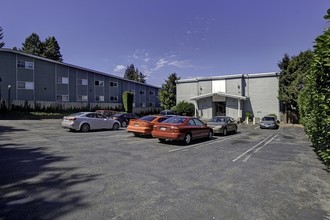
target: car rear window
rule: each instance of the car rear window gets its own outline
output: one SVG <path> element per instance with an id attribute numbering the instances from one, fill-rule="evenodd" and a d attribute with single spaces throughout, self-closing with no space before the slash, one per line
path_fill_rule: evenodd
<path id="1" fill-rule="evenodd" d="M 146 121 L 150 121 L 149 122 L 155 119 L 157 117 L 155 116 L 145 116 L 139 119 Z"/>
<path id="2" fill-rule="evenodd" d="M 79 112 L 75 113 L 70 115 L 68 115 L 72 117 L 76 116 L 80 116 L 84 114 L 84 112 Z"/>
<path id="3" fill-rule="evenodd" d="M 275 118 L 273 117 L 265 117 L 261 120 L 266 121 L 275 121 Z"/>

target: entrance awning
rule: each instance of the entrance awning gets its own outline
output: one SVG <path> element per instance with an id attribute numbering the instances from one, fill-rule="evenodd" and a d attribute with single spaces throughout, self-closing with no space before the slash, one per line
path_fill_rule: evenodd
<path id="1" fill-rule="evenodd" d="M 197 96 L 191 97 L 190 100 L 199 100 L 204 98 L 216 96 L 227 97 L 236 99 L 241 100 L 245 100 L 248 98 L 245 96 L 235 95 L 222 92 L 217 92 L 213 93 L 208 93 Z"/>

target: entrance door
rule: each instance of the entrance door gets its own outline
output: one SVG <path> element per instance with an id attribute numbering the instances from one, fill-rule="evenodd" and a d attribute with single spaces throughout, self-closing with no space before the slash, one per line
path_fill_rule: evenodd
<path id="1" fill-rule="evenodd" d="M 215 102 L 215 115 L 218 116 L 226 116 L 226 102 Z"/>

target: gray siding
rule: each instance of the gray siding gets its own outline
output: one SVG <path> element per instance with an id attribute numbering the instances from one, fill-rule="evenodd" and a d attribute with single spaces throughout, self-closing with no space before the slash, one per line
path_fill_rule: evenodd
<path id="1" fill-rule="evenodd" d="M 258 77 L 260 78 L 252 78 L 246 79 L 247 83 L 249 86 L 247 95 L 249 95 L 249 99 L 245 102 L 245 112 L 250 112 L 256 117 L 262 117 L 268 114 L 275 114 L 279 117 L 279 102 L 277 98 L 278 94 L 278 77 L 262 77 L 264 78 Z"/>
<path id="2" fill-rule="evenodd" d="M 151 85 L 134 82 L 118 77 L 84 68 L 54 61 L 31 55 L 26 55 L 18 51 L 6 49 L 0 49 L 0 76 L 2 80 L 1 87 L 1 98 L 4 99 L 8 97 L 8 85 L 11 85 L 11 99 L 17 103 L 38 101 L 46 103 L 54 102 L 57 103 L 70 103 L 79 102 L 79 104 L 95 103 L 105 107 L 107 103 L 112 106 L 121 106 L 122 102 L 122 93 L 125 91 L 133 91 L 135 94 L 134 103 L 135 107 L 143 110 L 143 108 L 160 108 L 158 97 L 159 88 Z M 29 66 L 25 66 L 23 62 L 28 62 Z M 102 80 L 103 84 L 94 82 Z M 104 97 L 104 101 L 98 99 L 102 96 Z M 141 109 L 141 105 L 146 106 Z"/>

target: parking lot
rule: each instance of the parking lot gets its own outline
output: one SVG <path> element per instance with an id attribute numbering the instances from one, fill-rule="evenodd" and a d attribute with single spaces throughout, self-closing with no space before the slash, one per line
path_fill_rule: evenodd
<path id="1" fill-rule="evenodd" d="M 59 119 L 47 120 L 0 120 L 0 219 L 190 219 L 330 219 L 330 177 L 323 164 L 318 159 L 305 135 L 303 128 L 298 126 L 282 126 L 277 130 L 260 129 L 254 125 L 239 125 L 238 134 L 225 136 L 216 136 L 211 140 L 198 140 L 187 146 L 180 143 L 160 143 L 158 139 L 150 138 L 136 137 L 124 129 L 83 133 L 79 132 L 71 132 L 61 128 Z"/>

